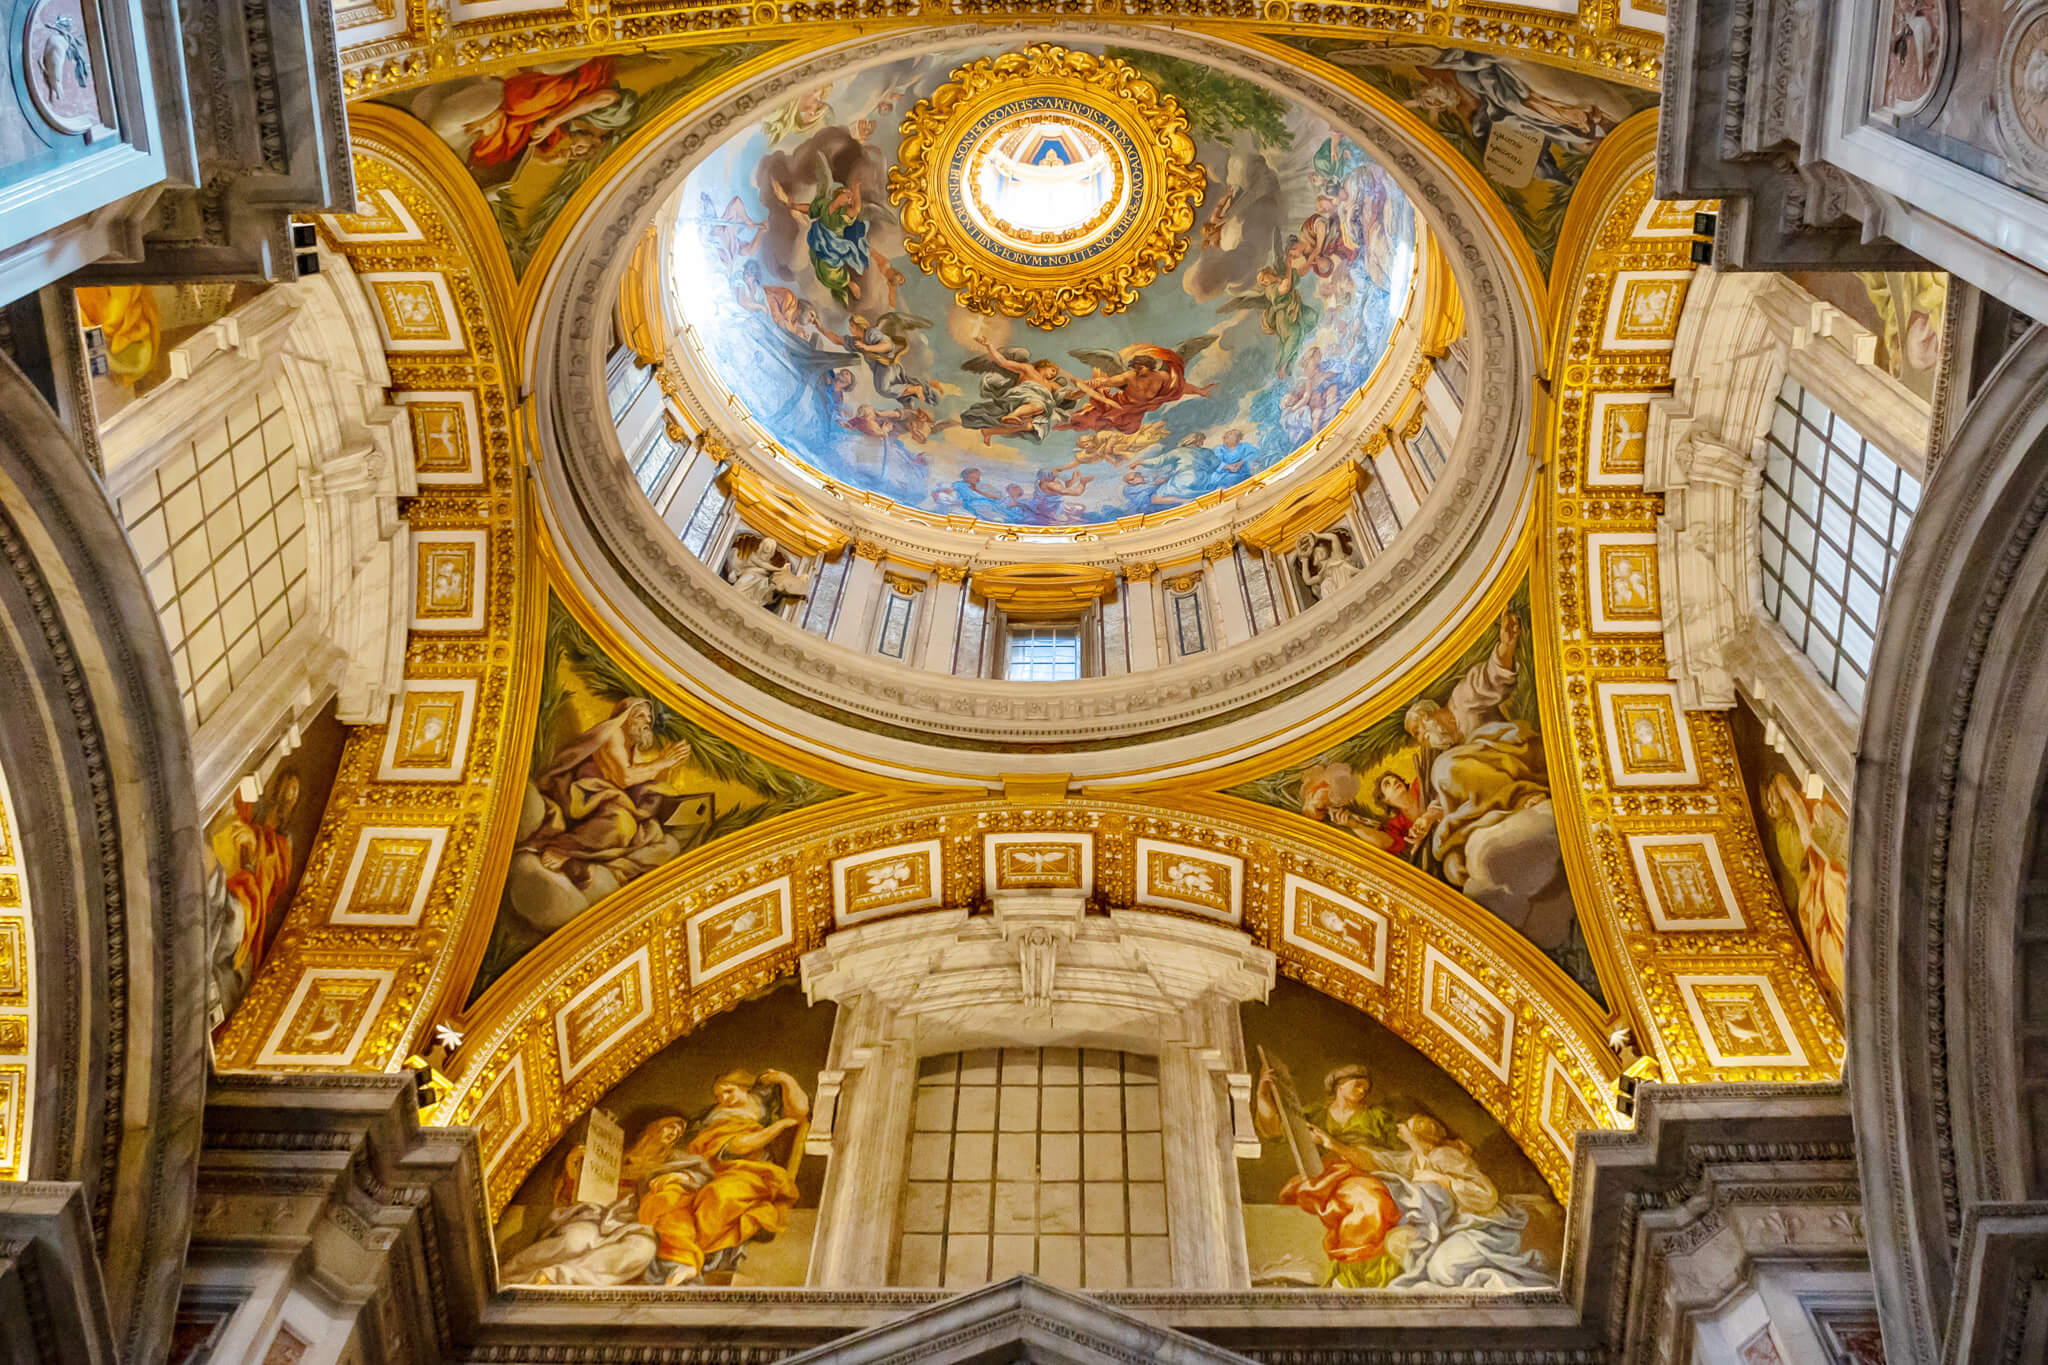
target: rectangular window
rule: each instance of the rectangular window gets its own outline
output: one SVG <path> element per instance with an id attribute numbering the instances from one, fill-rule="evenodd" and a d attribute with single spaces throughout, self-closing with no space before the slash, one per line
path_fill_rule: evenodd
<path id="1" fill-rule="evenodd" d="M 714 482 L 706 486 L 686 526 L 681 538 L 685 548 L 701 558 L 704 554 L 713 531 L 726 509 L 728 501 L 727 494 Z"/>
<path id="2" fill-rule="evenodd" d="M 953 671 L 956 676 L 971 677 L 982 677 L 987 607 L 970 592 L 964 601 L 954 656 Z"/>
<path id="3" fill-rule="evenodd" d="M 1234 548 L 1252 626 L 1255 633 L 1278 624 L 1278 612 L 1264 556 L 1248 549 L 1241 543 Z"/>
<path id="4" fill-rule="evenodd" d="M 1447 462 L 1446 455 L 1436 435 L 1426 422 L 1408 443 L 1409 450 L 1427 485 L 1433 487 Z"/>
<path id="5" fill-rule="evenodd" d="M 1796 380 L 1788 378 L 1776 401 L 1767 447 L 1760 507 L 1762 602 L 1831 687 L 1859 712 L 1863 704 L 1878 612 L 1920 493 L 1919 483 Z"/>
<path id="6" fill-rule="evenodd" d="M 1369 524 L 1372 539 L 1377 542 L 1377 548 L 1384 549 L 1398 536 L 1401 528 L 1399 518 L 1382 479 L 1373 472 L 1364 482 L 1360 495 Z"/>
<path id="7" fill-rule="evenodd" d="M 229 402 L 228 410 L 196 433 L 119 501 L 122 517 L 160 616 L 187 722 L 195 729 L 218 713 L 234 689 L 248 682 L 259 662 L 277 650 L 308 613 L 309 539 L 293 435 L 276 387 Z"/>
<path id="8" fill-rule="evenodd" d="M 1018 681 L 1056 681 L 1077 680 L 1082 676 L 1080 631 L 1076 624 L 1030 625 L 1012 623 L 1007 632 L 1005 678 Z"/>
<path id="9" fill-rule="evenodd" d="M 852 554 L 846 553 L 820 564 L 813 577 L 813 582 L 801 621 L 801 628 L 816 635 L 828 636 L 835 619 Z"/>
<path id="10" fill-rule="evenodd" d="M 658 426 L 646 446 L 633 464 L 636 481 L 650 500 L 658 493 L 684 447 L 668 438 L 665 430 Z"/>

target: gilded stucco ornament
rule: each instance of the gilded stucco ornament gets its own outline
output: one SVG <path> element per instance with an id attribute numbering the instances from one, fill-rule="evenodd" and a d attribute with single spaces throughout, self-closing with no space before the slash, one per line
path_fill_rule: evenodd
<path id="1" fill-rule="evenodd" d="M 1206 182 L 1182 107 L 1123 62 L 1048 44 L 1033 44 L 1021 50 L 965 64 L 903 119 L 899 163 L 889 174 L 889 196 L 898 209 L 910 258 L 954 292 L 964 309 L 1016 317 L 1048 330 L 1083 315 L 1124 311 L 1143 287 L 1181 261 Z"/>

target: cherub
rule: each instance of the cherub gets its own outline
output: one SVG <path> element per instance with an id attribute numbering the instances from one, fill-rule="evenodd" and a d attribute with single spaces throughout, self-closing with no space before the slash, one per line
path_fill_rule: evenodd
<path id="1" fill-rule="evenodd" d="M 964 362 L 964 369 L 983 375 L 981 401 L 969 406 L 958 418 L 961 425 L 982 432 L 985 446 L 995 434 L 1027 436 L 1035 442 L 1043 440 L 1057 420 L 1077 408 L 1085 398 L 1073 379 L 1054 360 L 1033 357 L 1022 347 L 997 348 L 985 336 L 977 334 L 975 341 L 985 352 Z"/>
<path id="2" fill-rule="evenodd" d="M 721 263 L 730 264 L 741 255 L 752 255 L 767 222 L 753 220 L 739 196 L 733 196 L 722 212 L 717 211 L 710 196 L 700 191 L 698 224 L 700 234 L 706 243 L 713 246 Z"/>

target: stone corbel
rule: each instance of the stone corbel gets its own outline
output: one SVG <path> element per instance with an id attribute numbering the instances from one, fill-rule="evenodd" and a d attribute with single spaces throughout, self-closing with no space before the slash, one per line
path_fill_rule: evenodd
<path id="1" fill-rule="evenodd" d="M 994 917 L 1003 938 L 1017 949 L 1019 960 L 1020 998 L 1026 1009 L 1049 1014 L 1053 1006 L 1055 973 L 1061 946 L 1074 938 L 1087 905 L 1084 893 L 1040 893 L 997 893 L 992 899 Z"/>

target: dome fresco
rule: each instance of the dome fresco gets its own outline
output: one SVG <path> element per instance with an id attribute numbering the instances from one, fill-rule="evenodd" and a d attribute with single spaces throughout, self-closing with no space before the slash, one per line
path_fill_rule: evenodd
<path id="1" fill-rule="evenodd" d="M 1049 330 L 967 309 L 911 259 L 888 185 L 905 115 L 965 63 L 1008 49 L 975 44 L 870 68 L 800 94 L 715 148 L 683 185 L 673 265 L 683 317 L 703 368 L 784 454 L 816 475 L 928 514 L 1035 528 L 1083 526 L 1167 511 L 1234 487 L 1283 461 L 1329 424 L 1382 360 L 1415 276 L 1417 251 L 1415 212 L 1391 176 L 1319 114 L 1242 78 L 1182 59 L 1108 48 L 1183 109 L 1206 182 L 1180 264 L 1141 289 L 1126 311 L 1088 313 Z M 969 193 L 997 228 L 1083 232 L 1123 192 L 1100 137 L 1083 124 L 1028 116 L 991 141 Z"/>

